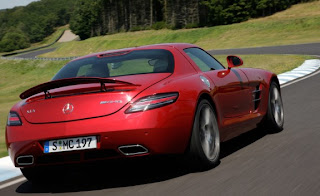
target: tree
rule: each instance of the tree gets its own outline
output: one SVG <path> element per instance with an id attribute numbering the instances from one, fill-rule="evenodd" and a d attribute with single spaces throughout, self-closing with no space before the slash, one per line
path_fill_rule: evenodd
<path id="1" fill-rule="evenodd" d="M 6 33 L 2 39 L 0 43 L 1 48 L 0 49 L 3 52 L 7 52 L 20 49 L 25 48 L 30 46 L 30 43 L 27 37 L 22 33 L 17 30 L 15 31 Z"/>
<path id="2" fill-rule="evenodd" d="M 102 0 L 95 0 L 91 1 L 81 0 L 76 4 L 76 7 L 72 15 L 70 22 L 70 27 L 72 31 L 76 34 L 80 36 L 81 39 L 86 39 L 95 35 L 97 35 L 94 31 L 94 27 L 99 24 L 101 20 L 101 16 Z"/>

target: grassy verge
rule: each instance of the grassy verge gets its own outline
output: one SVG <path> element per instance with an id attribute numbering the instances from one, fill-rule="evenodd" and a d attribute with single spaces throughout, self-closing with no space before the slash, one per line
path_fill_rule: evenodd
<path id="1" fill-rule="evenodd" d="M 0 86 L 1 89 L 0 94 L 0 157 L 7 156 L 5 144 L 5 127 L 8 113 L 10 109 L 19 99 L 19 94 L 29 88 L 40 83 L 50 80 L 53 76 L 67 61 L 43 61 L 35 60 L 31 61 L 27 60 L 4 60 L 0 59 L 0 79 L 1 77 Z M 250 67 L 267 69 L 277 73 L 281 73 L 292 69 L 302 64 L 304 60 L 312 58 L 308 56 L 280 55 L 242 55 L 244 62 L 244 67 Z M 215 57 L 223 64 L 226 65 L 226 55 L 219 55 Z"/>
<path id="2" fill-rule="evenodd" d="M 293 44 L 315 42 L 320 42 L 319 30 L 320 28 L 320 1 L 305 3 L 292 6 L 291 8 L 268 17 L 250 20 L 242 23 L 205 28 L 174 30 L 162 29 L 164 30 L 153 30 L 121 33 L 91 38 L 83 41 L 75 41 L 57 44 L 58 49 L 53 52 L 41 55 L 43 57 L 53 57 L 80 56 L 91 53 L 113 49 L 139 46 L 143 45 L 170 42 L 184 42 L 196 44 L 206 49 L 215 49 L 238 48 L 264 46 Z"/>

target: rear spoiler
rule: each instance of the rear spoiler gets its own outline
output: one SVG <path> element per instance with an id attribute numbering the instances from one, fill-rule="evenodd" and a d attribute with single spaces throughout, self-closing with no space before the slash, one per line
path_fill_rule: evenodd
<path id="1" fill-rule="evenodd" d="M 55 80 L 38 85 L 31 88 L 21 93 L 19 97 L 22 99 L 25 99 L 32 96 L 33 95 L 43 92 L 45 93 L 46 98 L 50 98 L 51 97 L 49 92 L 47 91 L 49 90 L 58 88 L 63 87 L 81 84 L 101 83 L 101 91 L 105 91 L 107 90 L 105 84 L 105 83 L 109 83 L 120 84 L 127 86 L 141 86 L 132 83 L 118 80 L 114 79 L 103 78 L 95 77 L 78 77 L 76 78 L 69 78 L 57 80 Z"/>

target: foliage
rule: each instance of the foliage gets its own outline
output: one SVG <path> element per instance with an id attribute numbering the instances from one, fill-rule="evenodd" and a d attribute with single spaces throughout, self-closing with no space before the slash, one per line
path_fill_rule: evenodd
<path id="1" fill-rule="evenodd" d="M 83 0 L 81 0 L 77 2 L 75 9 L 72 15 L 70 23 L 70 27 L 76 35 L 77 34 L 82 39 L 86 39 L 90 37 L 98 35 L 92 30 L 92 27 L 99 25 L 101 15 L 99 11 L 102 1 L 100 0 L 89 1 Z"/>
<path id="2" fill-rule="evenodd" d="M 29 47 L 30 45 L 30 43 L 27 36 L 21 31 L 18 29 L 11 28 L 11 32 L 7 32 L 3 37 L 0 43 L 0 49 L 1 47 L 2 51 L 7 52 L 20 49 Z"/>
<path id="3" fill-rule="evenodd" d="M 292 6 L 291 8 L 267 17 L 255 19 L 251 19 L 248 21 L 235 24 L 189 29 L 172 30 L 168 29 L 128 32 L 123 32 L 115 34 L 90 38 L 86 40 L 61 43 L 54 46 L 58 47 L 55 51 L 41 55 L 41 57 L 60 57 L 79 56 L 101 51 L 146 45 L 173 42 L 184 42 L 198 45 L 205 49 L 216 49 L 239 48 L 296 44 L 320 42 L 319 30 L 320 28 L 320 0 L 315 2 L 305 3 Z"/>
<path id="4" fill-rule="evenodd" d="M 62 0 L 42 0 L 40 1 L 34 2 L 24 7 L 16 7 L 12 9 L 8 9 L 0 12 L 0 52 L 6 52 L 19 49 L 25 48 L 30 46 L 30 43 L 40 42 L 46 37 L 50 35 L 54 32 L 54 28 L 60 26 L 64 25 L 69 23 L 71 13 L 72 13 L 74 5 L 77 0 L 68 1 Z"/>
<path id="5" fill-rule="evenodd" d="M 94 0 L 90 1 L 84 0 L 79 0 L 71 19 L 71 24 L 70 28 L 83 39 L 96 36 L 125 31 L 135 31 L 149 29 L 155 29 L 157 30 L 165 28 L 171 29 L 192 28 L 200 26 L 210 26 L 223 25 L 245 21 L 251 18 L 266 16 L 285 9 L 296 3 L 308 1 L 309 0 L 174 0 L 137 0 L 133 1 L 127 0 L 119 0 L 115 1 L 105 0 Z"/>

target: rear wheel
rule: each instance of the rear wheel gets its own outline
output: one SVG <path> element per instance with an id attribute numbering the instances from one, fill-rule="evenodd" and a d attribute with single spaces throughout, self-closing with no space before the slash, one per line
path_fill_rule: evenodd
<path id="1" fill-rule="evenodd" d="M 22 168 L 20 169 L 22 173 L 25 177 L 29 181 L 35 184 L 41 184 L 51 182 L 57 180 L 58 175 L 61 173 L 65 173 L 62 169 L 58 170 L 56 170 L 53 168 L 48 166 L 46 167 L 38 167 Z"/>
<path id="2" fill-rule="evenodd" d="M 22 168 L 20 169 L 22 173 L 28 181 L 30 181 L 34 183 L 39 183 L 44 179 L 43 176 L 44 178 L 43 172 L 42 172 L 37 168 Z"/>
<path id="3" fill-rule="evenodd" d="M 202 169 L 206 169 L 210 168 L 214 166 L 219 163 L 220 145 L 220 141 L 218 124 L 214 110 L 212 106 L 208 101 L 204 99 L 199 102 L 195 116 L 192 134 L 191 137 L 189 154 L 192 162 L 196 168 Z"/>
<path id="4" fill-rule="evenodd" d="M 283 130 L 284 120 L 284 112 L 282 100 L 280 90 L 280 88 L 278 84 L 274 82 L 271 82 L 269 92 L 269 96 L 268 109 L 266 117 L 264 124 L 269 130 L 269 132 L 275 132 L 273 133 L 279 132 Z"/>

